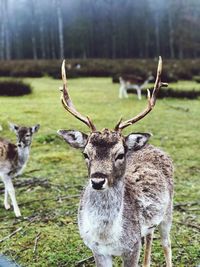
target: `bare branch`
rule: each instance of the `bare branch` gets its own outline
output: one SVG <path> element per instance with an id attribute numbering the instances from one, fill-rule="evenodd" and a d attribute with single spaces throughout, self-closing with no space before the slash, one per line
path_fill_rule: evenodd
<path id="1" fill-rule="evenodd" d="M 197 205 L 200 205 L 200 201 L 196 201 L 192 202 L 182 202 L 176 203 L 174 204 L 174 208 L 177 209 L 180 207 L 184 207 L 183 206 L 185 207 L 189 207 Z"/>
<path id="2" fill-rule="evenodd" d="M 34 243 L 33 253 L 36 254 L 37 252 L 37 248 L 39 237 L 40 239 L 41 232 L 39 232 L 36 237 Z"/>
<path id="3" fill-rule="evenodd" d="M 198 230 L 200 230 L 200 225 L 198 224 L 197 224 L 190 222 L 181 222 L 179 221 L 175 223 L 178 223 L 176 224 L 184 225 L 188 227 L 194 228 Z"/>
<path id="4" fill-rule="evenodd" d="M 92 256 L 87 258 L 86 258 L 77 262 L 75 266 L 78 266 L 76 267 L 84 265 L 84 263 L 89 262 L 93 262 L 94 261 L 94 257 Z"/>
<path id="5" fill-rule="evenodd" d="M 0 244 L 1 243 L 10 238 L 23 229 L 21 228 L 23 227 L 20 227 L 13 232 L 7 236 L 0 240 Z"/>

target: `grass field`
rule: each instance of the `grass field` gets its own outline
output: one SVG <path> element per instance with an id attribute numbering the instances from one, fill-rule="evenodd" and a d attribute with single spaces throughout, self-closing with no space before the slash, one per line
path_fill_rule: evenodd
<path id="1" fill-rule="evenodd" d="M 5 254 L 20 264 L 25 267 L 49 267 L 60 266 L 74 267 L 78 261 L 91 256 L 91 252 L 84 245 L 78 233 L 77 220 L 77 210 L 80 192 L 87 178 L 87 173 L 84 161 L 80 152 L 71 148 L 56 136 L 56 131 L 62 128 L 71 129 L 75 128 L 87 132 L 88 130 L 83 124 L 66 113 L 60 103 L 60 94 L 58 88 L 61 84 L 61 81 L 45 78 L 23 79 L 33 86 L 33 94 L 22 97 L 1 97 L 0 113 L 1 117 L 0 123 L 3 127 L 1 135 L 14 141 L 15 137 L 8 129 L 7 121 L 27 125 L 41 124 L 41 128 L 33 141 L 30 159 L 23 175 L 15 179 L 17 199 L 23 216 L 21 219 L 15 219 L 13 211 L 5 211 L 3 207 L 3 187 L 1 183 L 0 208 L 0 253 Z M 174 218 L 171 236 L 172 237 L 173 261 L 175 267 L 197 267 L 200 263 L 200 181 L 200 155 L 199 150 L 200 110 L 200 100 L 185 100 L 167 99 L 158 101 L 154 111 L 137 124 L 128 128 L 124 133 L 126 134 L 131 131 L 150 132 L 154 134 L 151 143 L 162 148 L 171 155 L 174 161 L 175 169 L 175 175 Z M 135 94 L 124 100 L 118 100 L 118 84 L 113 84 L 109 78 L 81 78 L 69 80 L 70 92 L 76 106 L 81 112 L 91 117 L 100 130 L 105 127 L 112 129 L 120 117 L 128 118 L 142 110 L 146 105 L 146 99 L 138 101 Z M 156 233 L 153 246 L 152 261 L 152 267 L 165 267 L 163 252 L 160 245 L 159 237 Z M 20 229 L 15 235 L 1 242 L 1 240 L 19 228 Z M 93 266 L 94 264 L 87 261 L 82 266 Z M 120 266 L 120 260 L 116 259 L 115 267 Z M 193 88 L 193 84 L 187 81 L 187 86 Z M 25 183 L 30 180 L 34 183 Z"/>

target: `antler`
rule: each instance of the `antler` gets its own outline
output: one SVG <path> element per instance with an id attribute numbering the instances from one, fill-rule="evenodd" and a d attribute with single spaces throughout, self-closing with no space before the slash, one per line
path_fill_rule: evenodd
<path id="1" fill-rule="evenodd" d="M 96 131 L 96 128 L 92 122 L 89 117 L 86 117 L 82 115 L 78 112 L 73 104 L 68 91 L 66 75 L 65 68 L 65 61 L 64 59 L 62 65 L 61 69 L 63 84 L 63 89 L 61 90 L 62 94 L 61 97 L 61 101 L 63 105 L 64 108 L 74 116 L 78 119 L 80 120 L 88 126 L 92 131 Z"/>
<path id="2" fill-rule="evenodd" d="M 115 131 L 120 131 L 127 127 L 128 126 L 133 124 L 145 117 L 153 108 L 155 106 L 157 94 L 158 94 L 159 90 L 162 86 L 166 87 L 169 85 L 166 83 L 161 82 L 162 64 L 162 59 L 160 55 L 159 58 L 157 70 L 157 75 L 152 95 L 151 97 L 149 89 L 147 89 L 147 93 L 148 103 L 147 107 L 140 113 L 134 117 L 124 122 L 120 121 L 118 123 L 115 127 Z"/>

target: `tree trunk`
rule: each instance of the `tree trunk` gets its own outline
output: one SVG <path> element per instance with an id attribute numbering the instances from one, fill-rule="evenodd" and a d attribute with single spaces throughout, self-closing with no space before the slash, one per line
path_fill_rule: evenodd
<path id="1" fill-rule="evenodd" d="M 3 8 L 1 11 L 2 16 L 1 17 L 0 32 L 0 60 L 4 60 L 5 58 L 5 52 L 4 54 L 5 48 L 5 29 L 3 15 L 4 15 L 3 12 Z"/>
<path id="2" fill-rule="evenodd" d="M 56 59 L 55 44 L 54 33 L 52 28 L 50 31 L 51 46 L 51 55 L 52 59 Z"/>
<path id="3" fill-rule="evenodd" d="M 156 45 L 156 55 L 154 56 L 159 56 L 160 54 L 160 40 L 159 25 L 159 15 L 157 14 L 155 14 L 155 31 Z"/>
<path id="4" fill-rule="evenodd" d="M 38 58 L 37 52 L 36 41 L 35 30 L 36 20 L 35 9 L 34 0 L 32 0 L 30 1 L 31 15 L 31 35 L 32 51 L 32 55 L 34 60 L 37 60 Z"/>
<path id="5" fill-rule="evenodd" d="M 59 57 L 60 59 L 64 59 L 64 42 L 63 27 L 63 20 L 61 10 L 61 0 L 58 0 L 57 3 L 56 8 L 57 6 L 57 12 L 58 26 L 59 42 L 59 49 L 60 49 L 59 53 Z"/>
<path id="6" fill-rule="evenodd" d="M 112 38 L 112 59 L 115 59 L 116 57 L 116 35 L 113 31 Z"/>
<path id="7" fill-rule="evenodd" d="M 49 41 L 50 45 L 49 47 L 50 49 L 50 58 L 52 59 L 56 59 L 56 39 L 57 35 L 54 33 L 56 32 L 55 29 L 57 29 L 57 24 L 56 26 L 57 20 L 57 15 L 55 13 L 56 5 L 55 0 L 51 0 L 50 2 L 51 6 L 50 5 L 51 14 L 51 18 L 49 22 L 50 26 L 49 31 L 49 37 L 50 43 Z"/>
<path id="8" fill-rule="evenodd" d="M 21 59 L 22 58 L 21 47 L 20 37 L 19 30 L 19 24 L 20 23 L 16 22 L 17 28 L 15 31 L 15 35 L 16 49 L 16 57 L 17 59 Z"/>
<path id="9" fill-rule="evenodd" d="M 9 60 L 11 59 L 11 55 L 10 40 L 10 35 L 9 20 L 8 3 L 8 2 L 9 1 L 5 0 L 3 2 L 4 9 L 3 10 L 4 14 L 3 18 L 5 22 L 4 26 L 5 38 L 5 57 L 8 61 Z"/>
<path id="10" fill-rule="evenodd" d="M 44 34 L 45 36 L 44 27 L 44 23 L 42 14 L 40 12 L 40 27 L 39 25 L 40 39 L 41 51 L 41 55 L 42 59 L 45 59 L 46 57 L 45 44 L 45 40 L 44 36 L 45 38 Z"/>
<path id="11" fill-rule="evenodd" d="M 179 59 L 183 59 L 183 51 L 182 44 L 182 40 L 180 40 L 179 45 Z"/>
<path id="12" fill-rule="evenodd" d="M 145 57 L 148 58 L 149 58 L 149 33 L 148 29 L 146 29 L 145 36 Z"/>
<path id="13" fill-rule="evenodd" d="M 170 5 L 169 3 L 168 12 L 168 18 L 169 34 L 169 42 L 170 54 L 170 58 L 174 59 L 173 58 L 175 57 L 174 46 L 174 32 L 172 24 L 172 20 L 171 11 Z"/>

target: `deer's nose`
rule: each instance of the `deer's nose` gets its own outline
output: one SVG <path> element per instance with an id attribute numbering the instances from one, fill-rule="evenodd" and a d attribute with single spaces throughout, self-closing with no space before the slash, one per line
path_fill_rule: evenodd
<path id="1" fill-rule="evenodd" d="M 103 186 L 104 185 L 106 180 L 103 178 L 92 178 L 91 181 L 92 188 L 97 190 L 101 190 Z"/>

